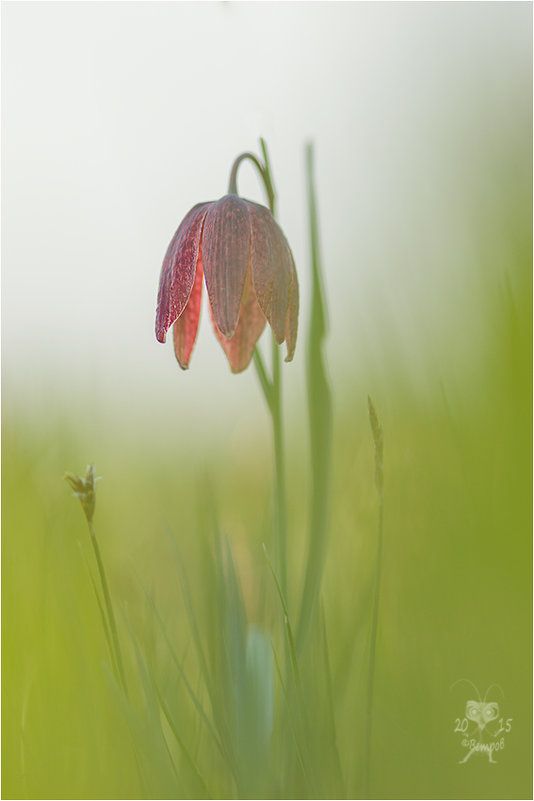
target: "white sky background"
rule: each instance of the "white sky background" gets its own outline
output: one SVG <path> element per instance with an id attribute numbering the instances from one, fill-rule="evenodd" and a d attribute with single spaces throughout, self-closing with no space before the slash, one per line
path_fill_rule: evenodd
<path id="1" fill-rule="evenodd" d="M 46 397 L 60 409 L 81 397 L 111 409 L 144 409 L 138 420 L 194 416 L 217 424 L 230 406 L 246 417 L 248 405 L 260 405 L 253 369 L 233 378 L 204 312 L 189 372 L 183 373 L 175 363 L 171 340 L 163 347 L 154 338 L 154 313 L 160 266 L 168 243 L 183 216 L 194 204 L 225 195 L 232 161 L 243 150 L 257 151 L 259 135 L 268 141 L 278 198 L 279 219 L 292 247 L 301 284 L 301 325 L 295 362 L 285 370 L 291 392 L 302 393 L 305 330 L 308 312 L 308 247 L 303 143 L 311 137 L 315 143 L 321 243 L 331 327 L 329 347 L 333 383 L 357 378 L 360 363 L 374 361 L 380 371 L 382 323 L 388 317 L 407 371 L 425 372 L 421 342 L 447 328 L 440 315 L 455 266 L 446 261 L 469 253 L 469 186 L 491 194 L 486 160 L 502 135 L 515 136 L 522 99 L 529 96 L 532 9 L 527 3 L 11 3 L 2 6 L 3 272 L 2 300 L 3 388 L 7 401 L 35 407 Z M 265 198 L 251 166 L 240 170 L 239 193 L 261 202 Z M 530 108 L 523 108 L 527 132 Z"/>

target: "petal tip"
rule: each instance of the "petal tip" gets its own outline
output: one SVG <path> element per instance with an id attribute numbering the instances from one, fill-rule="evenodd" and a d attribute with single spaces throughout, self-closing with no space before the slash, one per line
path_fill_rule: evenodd
<path id="1" fill-rule="evenodd" d="M 186 361 L 180 359 L 175 352 L 176 359 L 180 367 L 183 371 L 185 371 L 189 370 L 189 359 Z"/>

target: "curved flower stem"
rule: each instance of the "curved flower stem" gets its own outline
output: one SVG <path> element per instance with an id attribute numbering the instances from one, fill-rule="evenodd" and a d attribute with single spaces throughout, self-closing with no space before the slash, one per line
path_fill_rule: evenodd
<path id="1" fill-rule="evenodd" d="M 240 164 L 246 159 L 250 160 L 256 167 L 259 172 L 264 184 L 266 190 L 270 211 L 274 214 L 274 191 L 270 177 L 270 173 L 267 167 L 263 165 L 255 155 L 249 152 L 246 152 L 239 155 L 234 162 L 231 172 L 229 182 L 228 194 L 238 194 L 237 189 L 237 175 Z M 261 141 L 263 148 L 263 139 Z M 266 152 L 264 148 L 264 156 Z"/>

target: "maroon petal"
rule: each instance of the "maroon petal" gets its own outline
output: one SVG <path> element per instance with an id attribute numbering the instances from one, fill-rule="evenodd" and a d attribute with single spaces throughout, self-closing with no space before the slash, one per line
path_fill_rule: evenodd
<path id="1" fill-rule="evenodd" d="M 182 314 L 174 324 L 173 330 L 173 334 L 175 354 L 179 364 L 184 370 L 188 368 L 191 355 L 195 342 L 198 330 L 201 306 L 203 273 L 201 250 L 198 258 L 194 284 L 188 302 Z"/>
<path id="2" fill-rule="evenodd" d="M 206 215 L 203 232 L 203 259 L 207 290 L 214 319 L 219 330 L 228 338 L 233 335 L 237 325 L 249 261 L 250 249 L 250 224 L 248 203 L 230 193 L 211 205 Z"/>
<path id="3" fill-rule="evenodd" d="M 156 337 L 159 342 L 165 342 L 168 329 L 182 314 L 188 302 L 193 286 L 202 233 L 203 222 L 210 203 L 202 203 L 196 205 L 185 217 L 170 243 L 163 262 L 159 286 L 156 317 Z"/>
<path id="4" fill-rule="evenodd" d="M 291 253 L 290 254 L 291 258 L 292 276 L 292 280 L 289 289 L 288 307 L 287 309 L 285 335 L 287 349 L 287 353 L 285 361 L 292 361 L 296 344 L 298 323 L 299 301 L 299 291 L 296 271 Z"/>
<path id="5" fill-rule="evenodd" d="M 277 343 L 283 342 L 286 336 L 286 322 L 290 288 L 296 279 L 291 252 L 283 233 L 269 210 L 261 205 L 249 202 L 249 209 L 251 217 L 251 261 L 254 290 L 261 309 L 271 325 Z M 295 297 L 298 305 L 298 291 Z"/>
<path id="6" fill-rule="evenodd" d="M 251 273 L 248 271 L 246 278 L 243 300 L 239 314 L 239 318 L 236 330 L 231 338 L 225 337 L 218 328 L 210 305 L 210 310 L 215 333 L 225 352 L 233 373 L 239 373 L 249 365 L 257 342 L 266 324 L 266 320 L 257 302 L 252 285 Z"/>

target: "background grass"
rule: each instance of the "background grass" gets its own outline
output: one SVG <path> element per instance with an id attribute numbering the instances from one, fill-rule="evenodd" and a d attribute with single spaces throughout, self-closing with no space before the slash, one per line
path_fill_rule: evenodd
<path id="1" fill-rule="evenodd" d="M 483 332 L 484 347 L 461 385 L 439 364 L 428 380 L 435 393 L 422 397 L 392 363 L 368 370 L 364 385 L 334 385 L 335 414 L 331 535 L 322 595 L 332 696 L 324 685 L 323 648 L 311 649 L 302 668 L 314 775 L 295 777 L 277 760 L 263 766 L 280 798 L 298 790 L 303 795 L 358 797 L 361 789 L 368 640 L 378 513 L 371 435 L 367 417 L 367 392 L 371 392 L 385 432 L 384 560 L 378 637 L 370 791 L 373 798 L 527 798 L 531 792 L 531 257 L 528 237 L 509 236 L 505 271 L 485 261 L 486 280 L 471 322 Z M 247 619 L 263 632 L 270 627 L 279 648 L 283 638 L 279 605 L 261 546 L 269 537 L 271 454 L 262 432 L 241 445 L 182 444 L 160 436 L 124 435 L 104 409 L 82 409 L 65 416 L 24 416 L 9 402 L 3 405 L 3 707 L 3 796 L 12 798 L 185 797 L 202 794 L 202 786 L 135 677 L 131 710 L 124 708 L 110 675 L 110 661 L 88 572 L 95 572 L 82 513 L 62 479 L 65 469 L 79 470 L 92 458 L 100 476 L 95 523 L 116 605 L 129 676 L 139 676 L 134 643 L 140 647 L 147 677 L 157 676 L 166 700 L 179 714 L 189 752 L 214 798 L 235 795 L 235 783 L 188 699 L 143 586 L 152 595 L 179 660 L 208 709 L 170 533 L 178 543 L 203 642 L 209 647 L 223 624 L 214 615 L 221 596 L 212 560 L 215 546 L 205 499 L 212 498 L 220 528 L 231 544 Z M 294 407 L 288 415 L 289 601 L 294 607 L 302 584 L 310 475 L 307 448 Z M 471 679 L 482 693 L 495 681 L 503 689 L 490 694 L 514 725 L 494 766 L 481 753 L 459 766 L 464 751 L 453 728 L 474 690 L 456 680 Z M 218 703 L 228 704 L 223 664 L 208 653 Z M 325 722 L 333 710 L 341 777 Z M 178 775 L 169 766 L 167 746 L 175 757 Z"/>

